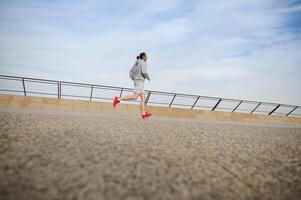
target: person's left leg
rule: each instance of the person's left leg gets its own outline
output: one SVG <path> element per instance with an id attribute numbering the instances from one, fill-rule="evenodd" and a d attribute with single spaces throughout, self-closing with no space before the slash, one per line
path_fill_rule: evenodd
<path id="1" fill-rule="evenodd" d="M 138 97 L 139 96 L 138 93 L 134 93 L 134 95 L 125 96 L 119 97 L 115 96 L 113 100 L 113 107 L 114 107 L 119 103 L 121 102 L 119 101 L 126 100 L 136 100 Z"/>
<path id="2" fill-rule="evenodd" d="M 123 96 L 119 97 L 118 99 L 119 101 L 126 100 L 136 100 L 137 99 L 139 95 L 136 93 L 133 94 L 135 95 Z"/>

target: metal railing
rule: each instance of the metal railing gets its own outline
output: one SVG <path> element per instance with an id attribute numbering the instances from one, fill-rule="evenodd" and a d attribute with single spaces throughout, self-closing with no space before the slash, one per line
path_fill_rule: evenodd
<path id="1" fill-rule="evenodd" d="M 146 94 L 147 94 L 145 104 L 161 105 L 169 107 L 183 107 L 191 109 L 198 109 L 221 110 L 231 112 L 237 112 L 265 114 L 269 115 L 276 114 L 284 116 L 301 116 L 301 114 L 296 113 L 297 110 L 300 110 L 300 106 L 291 105 L 275 103 L 264 102 L 245 100 L 227 98 L 203 96 L 197 95 L 174 93 L 157 91 L 149 90 L 145 90 Z M 112 96 L 108 97 L 94 95 L 95 91 L 99 90 L 112 91 L 117 91 L 120 97 L 124 92 L 131 92 L 135 91 L 131 88 L 108 86 L 102 85 L 81 83 L 75 82 L 59 81 L 43 79 L 24 77 L 0 75 L 0 81 L 5 80 L 14 81 L 14 83 L 19 85 L 22 89 L 17 89 L 19 90 L 9 88 L 4 90 L 0 84 L 0 92 L 9 93 L 14 93 L 23 94 L 24 96 L 33 95 L 45 95 L 52 96 L 56 98 L 82 98 L 86 99 L 90 101 L 99 100 L 112 100 Z M 36 83 L 43 84 L 52 85 L 56 88 L 55 92 L 51 93 L 38 91 L 31 91 L 27 89 L 27 83 Z M 89 95 L 75 95 L 69 94 L 62 92 L 62 89 L 67 86 L 70 86 L 78 88 L 87 88 L 90 90 Z M 172 99 L 167 102 L 154 101 L 151 97 L 155 95 L 165 97 L 169 97 Z M 187 104 L 173 103 L 180 98 L 192 99 L 191 104 Z M 235 104 L 232 108 L 219 106 L 225 102 L 229 102 Z M 214 102 L 212 105 L 200 104 L 202 100 Z M 243 104 L 250 106 L 255 106 L 249 109 L 245 109 L 241 108 Z M 270 107 L 270 109 L 266 110 L 260 110 L 260 108 L 265 106 Z M 287 112 L 281 112 L 277 111 L 281 108 L 287 109 Z M 4 85 L 4 87 L 9 87 L 8 85 Z"/>

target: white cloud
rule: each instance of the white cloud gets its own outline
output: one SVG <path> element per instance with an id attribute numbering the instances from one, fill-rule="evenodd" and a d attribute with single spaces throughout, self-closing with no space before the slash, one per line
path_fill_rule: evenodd
<path id="1" fill-rule="evenodd" d="M 301 5 L 292 5 L 294 6 L 289 6 L 284 8 L 280 8 L 275 11 L 277 12 L 285 13 L 289 13 L 300 12 L 301 10 Z"/>
<path id="2" fill-rule="evenodd" d="M 130 0 L 126 2 L 96 1 L 77 1 L 73 3 L 29 2 L 27 6 L 19 3 L 0 5 L 1 12 L 0 19 L 0 73 L 36 76 L 43 78 L 61 79 L 66 80 L 131 87 L 132 84 L 128 78 L 128 70 L 132 65 L 137 54 L 141 51 L 146 51 L 149 55 L 149 69 L 152 76 L 152 82 L 147 85 L 149 89 L 241 98 L 275 101 L 281 101 L 294 104 L 301 104 L 301 96 L 297 93 L 300 82 L 300 57 L 301 47 L 299 34 L 285 25 L 292 20 L 288 14 L 299 12 L 301 5 L 294 5 L 294 1 L 266 0 L 244 1 L 240 0 L 222 1 L 144 1 Z"/>

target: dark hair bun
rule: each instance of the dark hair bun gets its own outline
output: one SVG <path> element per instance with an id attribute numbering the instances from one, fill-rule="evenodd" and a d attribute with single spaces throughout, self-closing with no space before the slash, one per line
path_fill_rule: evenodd
<path id="1" fill-rule="evenodd" d="M 139 59 L 139 56 L 137 56 L 136 59 Z"/>

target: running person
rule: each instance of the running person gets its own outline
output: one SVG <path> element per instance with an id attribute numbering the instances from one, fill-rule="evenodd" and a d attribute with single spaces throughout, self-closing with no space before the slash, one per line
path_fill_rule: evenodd
<path id="1" fill-rule="evenodd" d="M 147 54 L 143 51 L 137 58 L 136 62 L 130 70 L 129 73 L 130 78 L 134 81 L 134 95 L 124 96 L 119 97 L 115 96 L 113 102 L 113 107 L 114 107 L 123 100 L 135 100 L 140 96 L 141 101 L 140 102 L 142 118 L 147 118 L 151 116 L 153 114 L 146 112 L 145 111 L 145 100 L 144 83 L 146 78 L 149 82 L 150 81 L 150 77 L 148 73 L 147 72 L 147 62 L 146 64 L 147 58 Z"/>

